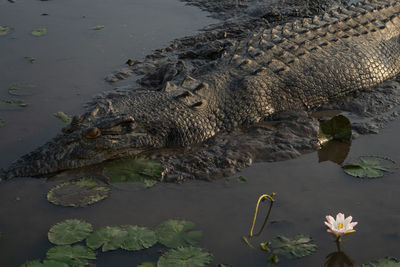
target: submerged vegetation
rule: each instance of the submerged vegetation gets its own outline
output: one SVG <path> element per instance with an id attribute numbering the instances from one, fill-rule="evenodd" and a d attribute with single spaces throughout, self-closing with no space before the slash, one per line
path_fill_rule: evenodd
<path id="1" fill-rule="evenodd" d="M 107 186 L 101 184 L 95 180 L 90 178 L 80 178 L 82 179 L 73 180 L 62 183 L 54 187 L 48 192 L 47 197 L 48 201 L 56 205 L 66 206 L 73 207 L 81 207 L 89 205 L 100 201 L 108 197 L 111 193 L 111 189 Z"/>

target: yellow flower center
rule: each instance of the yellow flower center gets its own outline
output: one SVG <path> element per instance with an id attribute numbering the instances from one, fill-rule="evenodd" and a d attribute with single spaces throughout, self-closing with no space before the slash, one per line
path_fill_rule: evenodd
<path id="1" fill-rule="evenodd" d="M 338 223 L 337 225 L 338 229 L 340 229 L 344 228 L 344 224 L 342 223 Z"/>

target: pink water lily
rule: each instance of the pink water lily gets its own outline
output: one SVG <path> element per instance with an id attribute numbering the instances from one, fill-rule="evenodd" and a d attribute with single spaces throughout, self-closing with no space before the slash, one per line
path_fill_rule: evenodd
<path id="1" fill-rule="evenodd" d="M 348 216 L 346 219 L 344 215 L 345 214 L 339 213 L 336 216 L 336 220 L 331 216 L 330 215 L 326 216 L 326 220 L 325 225 L 329 228 L 327 231 L 332 234 L 339 238 L 345 235 L 347 235 L 355 232 L 356 231 L 352 228 L 358 224 L 358 222 L 351 222 L 352 220 L 352 216 Z"/>

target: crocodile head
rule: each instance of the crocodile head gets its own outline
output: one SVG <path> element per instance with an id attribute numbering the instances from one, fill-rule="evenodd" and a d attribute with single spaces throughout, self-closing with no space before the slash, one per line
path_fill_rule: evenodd
<path id="1" fill-rule="evenodd" d="M 182 134 L 175 122 L 184 122 L 191 115 L 187 113 L 192 111 L 189 107 L 176 100 L 170 95 L 157 92 L 136 95 L 135 97 L 127 96 L 108 97 L 97 102 L 91 111 L 79 116 L 75 116 L 70 124 L 55 138 L 32 152 L 23 156 L 0 174 L 2 178 L 23 177 L 38 177 L 59 172 L 65 170 L 87 166 L 118 158 L 135 156 L 143 152 L 161 148 L 171 145 L 181 145 Z M 192 139 L 188 135 L 187 140 Z M 185 118 L 180 121 L 180 117 Z"/>

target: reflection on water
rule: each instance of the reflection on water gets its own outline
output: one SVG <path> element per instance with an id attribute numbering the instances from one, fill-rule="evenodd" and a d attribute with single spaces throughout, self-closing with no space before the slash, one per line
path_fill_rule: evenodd
<path id="1" fill-rule="evenodd" d="M 351 145 L 351 141 L 347 142 L 344 142 L 335 140 L 331 140 L 323 145 L 318 151 L 318 154 L 319 162 L 330 161 L 336 163 L 340 165 L 345 161 L 350 150 Z"/>
<path id="2" fill-rule="evenodd" d="M 345 252 L 341 250 L 341 242 L 337 240 L 335 242 L 337 247 L 337 251 L 335 251 L 327 255 L 326 258 L 325 267 L 353 267 L 354 265 L 354 260 L 351 259 Z"/>

